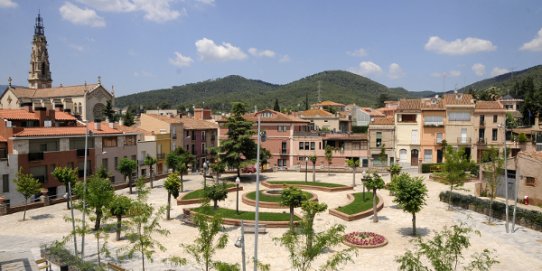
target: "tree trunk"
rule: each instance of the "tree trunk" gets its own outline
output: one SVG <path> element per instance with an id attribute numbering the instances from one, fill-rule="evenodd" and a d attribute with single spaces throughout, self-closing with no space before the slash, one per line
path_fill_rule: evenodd
<path id="1" fill-rule="evenodd" d="M 25 203 L 23 215 L 23 221 L 25 221 L 27 208 L 28 203 L 28 199 L 26 197 L 25 199 Z"/>
<path id="2" fill-rule="evenodd" d="M 128 179 L 129 193 L 132 194 L 133 193 L 132 188 L 131 177 L 128 177 Z"/>
<path id="3" fill-rule="evenodd" d="M 100 224 L 102 216 L 103 215 L 102 212 L 101 208 L 97 208 L 96 211 L 96 218 L 94 230 L 96 231 L 100 229 Z"/>
<path id="4" fill-rule="evenodd" d="M 100 236 L 99 232 L 96 236 L 97 242 L 97 253 L 98 265 L 101 266 L 100 247 Z"/>
<path id="5" fill-rule="evenodd" d="M 237 177 L 241 178 L 239 177 L 241 177 L 240 173 L 241 175 L 240 171 L 240 167 L 237 167 Z"/>
<path id="6" fill-rule="evenodd" d="M 412 213 L 412 220 L 413 232 L 413 236 L 414 236 L 418 235 L 416 233 L 416 213 Z"/>
<path id="7" fill-rule="evenodd" d="M 377 204 L 376 199 L 377 201 L 376 189 L 373 189 L 373 222 L 377 223 L 378 221 L 377 208 Z"/>
<path id="8" fill-rule="evenodd" d="M 150 182 L 151 190 L 154 186 L 153 185 L 153 173 L 152 164 L 150 167 Z"/>
<path id="9" fill-rule="evenodd" d="M 170 210 L 171 198 L 171 194 L 168 190 L 168 194 L 167 198 L 168 196 L 167 211 L 167 220 L 170 220 Z"/>
<path id="10" fill-rule="evenodd" d="M 122 221 L 121 223 L 122 219 L 122 216 L 121 215 L 117 215 L 117 221 L 116 236 L 116 240 L 119 241 L 120 241 L 121 233 L 121 229 L 122 223 L 121 225 Z"/>
<path id="11" fill-rule="evenodd" d="M 352 186 L 355 187 L 355 181 L 356 169 L 354 166 L 353 171 L 353 179 Z"/>
<path id="12" fill-rule="evenodd" d="M 180 191 L 183 192 L 184 192 L 183 177 L 183 172 L 180 172 Z"/>
<path id="13" fill-rule="evenodd" d="M 70 195 L 72 195 L 68 192 L 67 200 L 66 201 L 67 205 L 67 209 L 70 210 Z"/>
<path id="14" fill-rule="evenodd" d="M 451 200 L 452 194 L 451 194 L 453 190 L 453 185 L 450 185 L 450 191 L 448 199 L 448 210 L 452 210 Z"/>
<path id="15" fill-rule="evenodd" d="M 213 208 L 216 209 L 218 208 L 218 200 L 212 200 L 214 201 L 214 205 Z"/>
<path id="16" fill-rule="evenodd" d="M 145 257 L 143 251 L 141 251 L 142 263 L 142 271 L 145 271 Z"/>
<path id="17" fill-rule="evenodd" d="M 315 182 L 315 165 L 313 162 L 313 182 Z"/>
<path id="18" fill-rule="evenodd" d="M 290 229 L 294 230 L 293 229 L 294 213 L 294 206 L 290 206 Z"/>

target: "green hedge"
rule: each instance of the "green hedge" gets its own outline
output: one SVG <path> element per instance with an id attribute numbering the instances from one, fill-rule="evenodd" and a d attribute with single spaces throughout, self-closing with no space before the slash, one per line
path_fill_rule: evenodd
<path id="1" fill-rule="evenodd" d="M 363 134 L 367 133 L 368 130 L 368 126 L 352 126 L 352 133 L 363 133 Z"/>
<path id="2" fill-rule="evenodd" d="M 451 201 L 452 205 L 475 211 L 479 213 L 486 214 L 488 213 L 489 201 L 488 199 L 484 199 L 470 195 L 466 195 L 454 192 L 446 191 L 440 193 L 439 196 L 440 200 L 444 202 L 448 202 L 448 199 L 451 193 Z M 517 206 L 516 211 L 516 224 L 518 224 L 535 230 L 542 231 L 542 212 L 524 209 Z M 494 201 L 492 207 L 493 213 L 493 217 L 500 219 L 504 219 L 505 217 L 506 206 L 503 202 Z M 509 212 L 510 218 L 513 211 L 513 205 L 509 205 Z"/>
<path id="3" fill-rule="evenodd" d="M 422 173 L 430 173 L 440 171 L 442 164 L 440 163 L 423 163 L 422 166 Z"/>

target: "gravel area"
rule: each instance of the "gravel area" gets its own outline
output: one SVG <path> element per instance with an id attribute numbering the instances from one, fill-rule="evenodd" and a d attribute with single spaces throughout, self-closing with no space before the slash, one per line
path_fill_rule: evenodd
<path id="1" fill-rule="evenodd" d="M 417 216 L 418 232 L 425 236 L 431 236 L 434 231 L 462 222 L 481 232 L 481 236 L 472 236 L 469 253 L 480 251 L 485 248 L 494 249 L 500 262 L 492 269 L 497 270 L 542 270 L 542 233 L 518 226 L 515 233 L 506 233 L 503 221 L 499 221 L 494 225 L 487 225 L 485 216 L 471 211 L 460 209 L 449 210 L 446 204 L 439 201 L 438 196 L 439 192 L 446 190 L 447 186 L 425 179 L 429 192 L 428 204 Z M 411 216 L 397 208 L 387 190 L 379 191 L 384 200 L 384 207 L 379 213 L 379 223 L 373 223 L 370 217 L 355 221 L 347 222 L 330 215 L 326 212 L 316 217 L 315 227 L 318 232 L 337 222 L 346 225 L 347 231 L 371 231 L 385 236 L 389 242 L 387 246 L 374 249 L 359 249 L 353 263 L 350 263 L 340 270 L 397 270 L 398 266 L 394 259 L 412 247 L 411 240 Z M 64 221 L 64 217 L 70 215 L 64 203 L 27 211 L 27 221 L 22 222 L 22 212 L 0 217 L 0 251 L 30 251 L 38 258 L 40 244 L 58 240 L 71 230 L 71 224 Z M 156 236 L 159 241 L 167 248 L 167 252 L 158 252 L 153 258 L 153 262 L 148 264 L 146 270 L 199 270 L 193 267 L 174 267 L 163 264 L 161 260 L 170 256 L 186 256 L 179 244 L 192 242 L 197 234 L 197 228 L 181 224 L 180 217 L 183 208 L 198 206 L 188 206 L 173 206 L 172 211 L 172 220 L 162 220 L 160 224 L 171 232 L 168 237 Z M 271 240 L 275 237 L 279 237 L 286 229 L 268 229 L 268 234 L 260 235 L 258 257 L 262 262 L 271 264 L 271 270 L 290 270 L 287 252 Z M 227 262 L 241 262 L 241 250 L 233 246 L 240 233 L 239 227 L 225 226 L 230 239 L 226 248 L 217 252 L 215 259 Z M 327 202 L 329 209 L 345 205 L 348 201 L 346 195 L 353 191 L 333 192 L 310 191 L 318 195 L 320 202 Z M 149 199 L 156 207 L 167 203 L 166 193 L 161 180 L 156 182 Z M 352 174 L 335 174 L 329 177 L 327 173 L 317 173 L 317 180 L 351 185 Z M 291 172 L 265 173 L 266 180 L 304 180 L 304 173 Z M 186 192 L 202 187 L 202 177 L 197 175 L 188 175 L 185 179 Z M 88 257 L 95 258 L 96 242 L 92 236 L 88 236 L 85 248 Z M 252 257 L 254 252 L 254 234 L 247 234 L 246 239 L 247 259 Z M 116 249 L 126 246 L 127 241 L 114 241 L 114 234 L 111 234 L 109 244 L 113 257 Z M 218 203 L 221 207 L 235 208 L 236 192 L 230 192 L 226 201 Z M 137 257 L 132 260 L 125 261 L 121 265 L 131 270 L 140 270 L 140 259 Z M 242 182 L 244 189 L 240 194 L 255 190 L 255 181 Z M 240 202 L 240 209 L 253 211 L 254 207 L 248 206 Z M 279 212 L 283 210 L 261 208 L 262 211 Z M 465 184 L 467 189 L 473 190 L 474 184 Z M 326 257 L 321 257 L 315 266 L 325 261 Z M 128 195 L 128 189 L 116 191 Z M 362 191 L 359 184 L 354 191 Z M 250 262 L 246 268 L 252 269 Z M 386 182 L 390 178 L 385 176 Z M 113 219 L 107 223 L 114 223 Z"/>

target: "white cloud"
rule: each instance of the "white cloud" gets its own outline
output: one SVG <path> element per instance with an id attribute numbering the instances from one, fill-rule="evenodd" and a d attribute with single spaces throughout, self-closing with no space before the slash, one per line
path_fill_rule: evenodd
<path id="1" fill-rule="evenodd" d="M 113 12 L 130 12 L 141 11 L 145 13 L 144 18 L 147 20 L 155 22 L 164 22 L 174 20 L 186 14 L 186 9 L 178 10 L 172 9 L 169 4 L 175 1 L 173 0 L 78 0 L 81 2 L 100 11 Z"/>
<path id="2" fill-rule="evenodd" d="M 360 57 L 366 56 L 367 54 L 366 50 L 362 48 L 358 48 L 360 49 L 357 49 L 353 51 L 348 51 L 347 54 L 351 56 Z"/>
<path id="3" fill-rule="evenodd" d="M 69 2 L 65 2 L 59 9 L 60 12 L 63 19 L 68 21 L 77 25 L 85 25 L 93 27 L 105 27 L 106 24 L 104 19 L 96 14 L 94 10 L 86 8 L 81 8 Z"/>
<path id="4" fill-rule="evenodd" d="M 174 58 L 170 58 L 169 61 L 172 65 L 179 67 L 189 67 L 193 63 L 193 59 L 187 56 L 185 56 L 178 52 L 175 52 L 175 56 Z"/>
<path id="5" fill-rule="evenodd" d="M 463 55 L 481 52 L 496 51 L 496 46 L 490 41 L 472 37 L 468 37 L 462 40 L 461 39 L 457 39 L 453 41 L 448 41 L 444 40 L 437 36 L 431 36 L 425 45 L 425 49 L 429 51 L 433 51 L 440 54 L 455 55 Z"/>
<path id="6" fill-rule="evenodd" d="M 485 75 L 485 65 L 484 65 L 480 63 L 474 63 L 471 68 L 474 73 L 478 76 L 480 77 Z"/>
<path id="7" fill-rule="evenodd" d="M 279 60 L 280 63 L 285 63 L 290 61 L 290 57 L 287 55 L 283 55 Z"/>
<path id="8" fill-rule="evenodd" d="M 395 80 L 396 79 L 398 79 L 404 76 L 405 74 L 400 65 L 396 63 L 391 63 L 393 64 L 390 64 L 388 72 L 388 77 Z"/>
<path id="9" fill-rule="evenodd" d="M 215 2 L 215 0 L 196 0 L 196 2 L 206 5 L 214 6 Z"/>
<path id="10" fill-rule="evenodd" d="M 220 45 L 218 45 L 212 40 L 205 38 L 203 38 L 195 42 L 196 47 L 199 55 L 202 59 L 207 60 L 220 60 L 224 61 L 231 60 L 244 60 L 247 56 L 240 48 L 236 47 L 229 43 L 224 42 Z"/>
<path id="11" fill-rule="evenodd" d="M 17 3 L 12 0 L 0 0 L 0 8 L 14 8 L 18 6 Z"/>
<path id="12" fill-rule="evenodd" d="M 461 76 L 461 72 L 456 70 L 450 70 L 452 71 L 444 72 L 437 72 L 430 74 L 434 77 L 441 77 L 439 78 L 446 77 L 457 77 Z"/>
<path id="13" fill-rule="evenodd" d="M 364 61 L 359 64 L 359 67 L 356 68 L 352 71 L 363 76 L 367 76 L 379 74 L 382 72 L 382 68 L 378 65 L 373 62 L 369 61 Z"/>
<path id="14" fill-rule="evenodd" d="M 535 51 L 539 52 L 542 51 L 542 28 L 538 31 L 537 36 L 530 41 L 525 43 L 524 43 L 520 49 L 520 50 L 531 51 Z"/>
<path id="15" fill-rule="evenodd" d="M 275 57 L 276 53 L 274 51 L 270 50 L 259 50 L 255 48 L 249 48 L 248 51 L 251 55 L 259 57 L 266 57 L 271 58 Z"/>
<path id="16" fill-rule="evenodd" d="M 492 69 L 491 76 L 495 77 L 506 73 L 510 72 L 509 70 L 505 68 L 495 67 Z"/>

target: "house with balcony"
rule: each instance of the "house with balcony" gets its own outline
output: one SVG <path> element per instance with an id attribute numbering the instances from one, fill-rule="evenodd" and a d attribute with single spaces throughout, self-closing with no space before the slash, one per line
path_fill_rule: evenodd
<path id="1" fill-rule="evenodd" d="M 447 144 L 452 146 L 455 148 L 464 148 L 465 154 L 469 159 L 476 158 L 476 153 L 473 154 L 473 149 L 476 144 L 474 126 L 474 120 L 475 102 L 471 94 L 461 93 L 453 93 L 451 94 L 444 94 L 443 97 L 444 106 L 446 110 L 445 127 L 445 131 Z"/>
<path id="2" fill-rule="evenodd" d="M 341 131 L 340 122 L 340 118 L 338 113 L 331 113 L 323 109 L 315 108 L 296 113 L 298 118 L 306 120 L 310 122 L 310 130 L 337 132 Z"/>
<path id="3" fill-rule="evenodd" d="M 492 146 L 502 151 L 505 140 L 505 134 L 504 125 L 506 121 L 506 111 L 503 105 L 498 101 L 477 101 L 475 105 L 473 124 L 474 124 L 475 144 L 473 144 L 474 149 L 472 159 L 479 162 L 482 161 L 484 151 Z"/>
<path id="4" fill-rule="evenodd" d="M 373 162 L 373 166 L 389 166 L 396 162 L 395 141 L 395 121 L 393 115 L 392 117 L 378 118 L 373 119 L 369 125 L 368 130 L 369 157 Z M 383 153 L 385 157 L 381 157 Z"/>
<path id="5" fill-rule="evenodd" d="M 431 98 L 421 99 L 422 124 L 420 155 L 421 155 L 422 163 L 441 163 L 443 160 L 442 142 L 446 137 L 444 125 L 444 121 L 446 117 L 446 111 L 442 100 L 437 96 Z"/>
<path id="6" fill-rule="evenodd" d="M 212 119 L 211 110 L 206 108 L 196 108 L 194 111 L 194 118 L 180 117 L 181 129 L 176 137 L 177 137 L 178 146 L 190 152 L 195 156 L 196 162 L 195 167 L 200 168 L 206 160 L 210 158 L 210 149 L 218 146 L 218 124 Z"/>
<path id="7" fill-rule="evenodd" d="M 403 167 L 418 166 L 420 157 L 420 152 L 421 146 L 420 141 L 421 137 L 420 135 L 422 128 L 421 99 L 401 99 L 395 113 L 395 134 L 396 138 L 395 145 L 395 157 L 399 157 L 399 162 Z"/>

